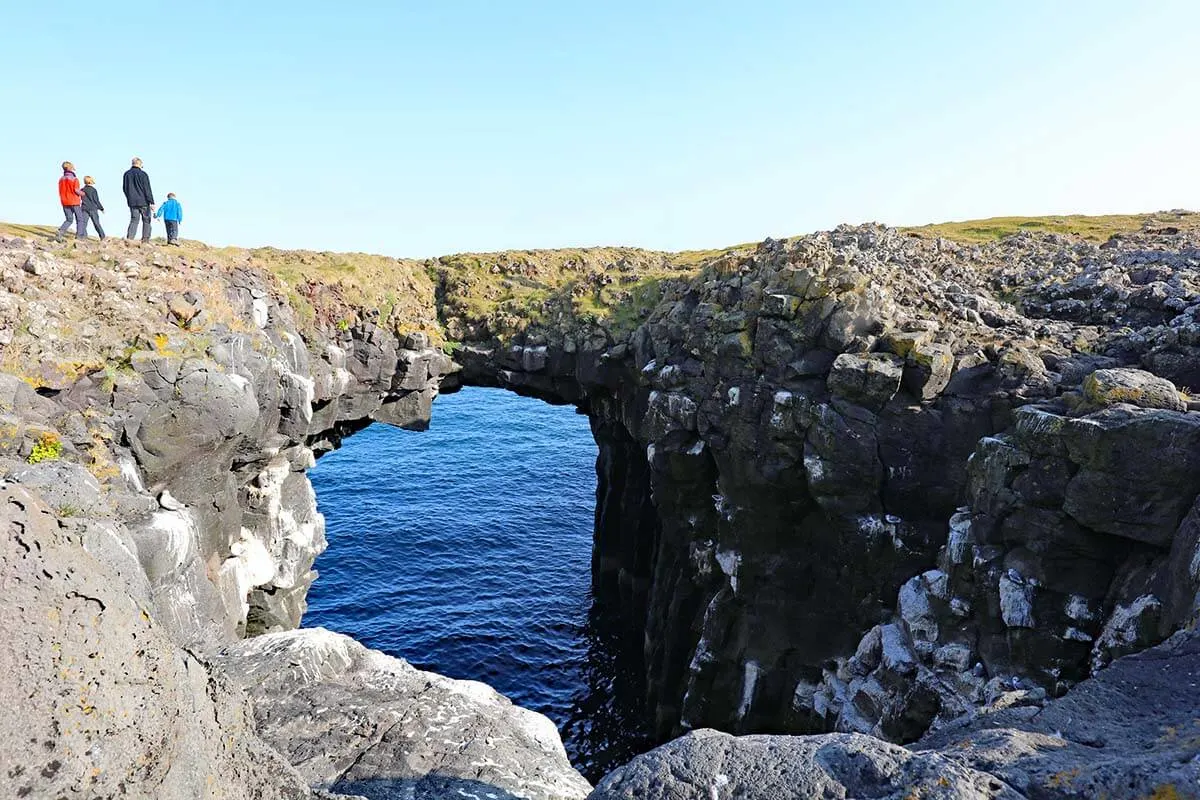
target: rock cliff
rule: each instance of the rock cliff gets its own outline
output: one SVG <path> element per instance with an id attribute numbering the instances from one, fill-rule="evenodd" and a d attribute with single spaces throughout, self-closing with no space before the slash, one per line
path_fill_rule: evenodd
<path id="1" fill-rule="evenodd" d="M 790 763 L 772 792 L 941 790 L 946 779 L 962 797 L 1037 796 L 1064 769 L 1119 797 L 1156 791 L 1120 751 L 1101 772 L 1082 767 L 1082 750 L 1031 766 L 1021 737 L 964 759 L 939 737 L 964 726 L 1056 714 L 1119 673 L 1196 616 L 1200 414 L 1186 387 L 1200 385 L 1200 242 L 1193 216 L 1172 213 L 1104 241 L 1026 233 L 974 246 L 867 225 L 719 252 L 669 255 L 619 249 L 458 256 L 420 262 L 187 247 L 171 255 L 118 242 L 56 249 L 29 237 L 0 241 L 0 466 L 10 529 L 0 613 L 23 634 L 3 652 L 21 676 L 13 702 L 40 722 L 0 731 L 0 780 L 32 796 L 219 796 L 232 781 L 250 796 L 307 796 L 310 787 L 373 796 L 582 797 L 590 788 L 569 766 L 551 725 L 480 688 L 440 679 L 322 631 L 296 631 L 324 531 L 305 472 L 317 456 L 372 420 L 421 428 L 437 393 L 465 384 L 501 386 L 587 411 L 600 449 L 593 572 L 599 589 L 620 597 L 632 629 L 642 631 L 649 712 L 660 737 L 709 726 L 734 733 L 842 731 L 826 739 L 742 739 L 695 734 L 609 778 L 595 796 L 736 796 L 762 765 Z M 1106 740 L 1122 751 L 1151 736 L 1156 714 L 1141 728 Z M 1195 755 L 1191 737 L 1163 750 L 1165 762 Z M 44 742 L 46 762 L 28 759 L 29 735 Z M 107 736 L 131 738 L 128 748 L 90 747 Z M 125 729 L 110 718 L 128 706 L 139 710 Z M 685 781 L 670 764 L 700 758 Z M 1160 647 L 1190 659 L 1178 636 Z M 437 743 L 452 718 L 455 746 Z M 230 736 L 212 745 L 208 720 Z M 1138 703 L 1134 677 L 1119 690 Z M 136 686 L 163 684 L 141 701 Z M 737 775 L 706 769 L 744 763 Z M 180 704 L 200 711 L 181 722 Z"/>
<path id="2" fill-rule="evenodd" d="M 463 378 L 580 405 L 589 410 L 601 449 L 595 569 L 624 591 L 634 620 L 644 620 L 649 696 L 660 736 L 704 725 L 735 732 L 840 728 L 909 741 L 940 715 L 951 717 L 1015 684 L 1056 696 L 1116 656 L 1157 642 L 1189 618 L 1195 587 L 1187 566 L 1195 547 L 1183 518 L 1197 496 L 1193 402 L 1179 387 L 1194 382 L 1200 302 L 1195 234 L 1173 226 L 1114 237 L 1103 243 L 1021 234 L 995 244 L 969 247 L 865 225 L 713 256 L 695 277 L 660 281 L 657 300 L 635 327 L 590 324 L 586 314 L 546 314 L 519 335 L 497 335 L 458 350 Z M 877 672 L 878 653 L 896 654 L 899 646 L 932 673 L 904 680 Z M 468 317 L 447 328 L 485 331 L 490 321 L 448 302 L 442 310 Z M 463 291 L 449 272 L 440 291 Z M 955 692 L 941 687 L 952 672 Z"/>
<path id="3" fill-rule="evenodd" d="M 317 455 L 372 419 L 412 428 L 426 425 L 440 377 L 455 368 L 411 316 L 409 333 L 375 324 L 366 309 L 349 325 L 336 298 L 316 298 L 307 321 L 297 319 L 295 299 L 269 270 L 192 254 L 170 255 L 117 243 L 55 252 L 35 240 L 0 242 L 0 315 L 5 315 L 5 374 L 0 375 L 0 470 L 6 533 L 0 572 L 0 613 L 7 633 L 0 660 L 16 677 L 0 739 L 0 794 L 24 797 L 308 797 L 333 786 L 357 796 L 439 798 L 450 790 L 469 797 L 580 798 L 591 788 L 570 766 L 554 726 L 544 717 L 512 706 L 486 687 L 442 679 L 321 631 L 293 631 L 302 616 L 314 560 L 326 544 L 307 470 Z M 321 726 L 313 707 L 337 706 L 323 738 L 302 735 Z M 441 745 L 449 725 L 464 745 Z"/>

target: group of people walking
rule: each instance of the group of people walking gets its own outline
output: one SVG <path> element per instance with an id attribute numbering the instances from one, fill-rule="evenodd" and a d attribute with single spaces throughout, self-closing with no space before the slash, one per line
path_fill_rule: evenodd
<path id="1" fill-rule="evenodd" d="M 179 246 L 178 233 L 182 218 L 182 207 L 174 193 L 169 193 L 166 201 L 155 212 L 155 203 L 149 177 L 142 167 L 143 163 L 140 158 L 133 158 L 131 166 L 123 175 L 123 190 L 130 212 L 130 221 L 125 238 L 134 240 L 141 223 L 141 242 L 149 242 L 151 237 L 151 216 L 164 219 L 168 244 Z M 72 162 L 62 162 L 63 174 L 58 183 L 59 195 L 65 218 L 57 233 L 57 238 L 60 242 L 74 223 L 78 240 L 87 238 L 87 226 L 90 221 L 100 239 L 106 238 L 98 215 L 104 211 L 93 176 L 85 176 L 81 187 Z"/>

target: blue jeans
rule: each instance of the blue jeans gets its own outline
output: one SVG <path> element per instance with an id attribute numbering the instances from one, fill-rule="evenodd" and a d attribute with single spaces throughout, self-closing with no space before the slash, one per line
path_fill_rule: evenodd
<path id="1" fill-rule="evenodd" d="M 96 232 L 100 239 L 105 239 L 105 234 L 100 222 L 98 209 L 89 209 L 84 212 L 86 217 L 83 238 L 87 237 L 86 228 L 86 221 L 90 220 Z"/>
<path id="2" fill-rule="evenodd" d="M 173 243 L 178 241 L 178 236 L 179 222 L 177 221 L 164 219 L 166 231 L 166 236 L 168 243 Z"/>
<path id="3" fill-rule="evenodd" d="M 58 229 L 57 234 L 58 238 L 62 238 L 73 223 L 76 227 L 76 236 L 83 239 L 86 235 L 86 218 L 82 211 L 82 205 L 77 205 L 73 206 L 63 206 L 65 220 Z"/>
<path id="4" fill-rule="evenodd" d="M 142 224 L 142 242 L 148 242 L 151 237 L 151 215 L 149 206 L 138 206 L 136 207 L 130 207 L 131 217 L 126 238 L 132 240 L 137 234 L 139 219 Z"/>

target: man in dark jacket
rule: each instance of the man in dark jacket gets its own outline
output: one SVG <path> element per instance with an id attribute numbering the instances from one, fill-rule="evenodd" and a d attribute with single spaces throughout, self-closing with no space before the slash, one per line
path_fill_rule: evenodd
<path id="1" fill-rule="evenodd" d="M 123 175 L 123 188 L 131 214 L 131 218 L 126 238 L 132 240 L 137 232 L 139 219 L 142 224 L 142 242 L 149 242 L 151 235 L 151 214 L 154 208 L 154 199 L 148 175 L 142 169 L 142 162 L 140 158 L 133 158 L 131 168 Z"/>

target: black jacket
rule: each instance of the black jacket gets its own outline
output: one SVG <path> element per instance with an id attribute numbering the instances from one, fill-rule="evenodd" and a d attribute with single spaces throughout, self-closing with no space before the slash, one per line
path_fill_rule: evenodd
<path id="1" fill-rule="evenodd" d="M 83 192 L 82 206 L 84 211 L 89 211 L 93 210 L 104 211 L 104 208 L 100 201 L 96 188 L 92 185 L 85 185 L 82 190 Z"/>
<path id="2" fill-rule="evenodd" d="M 123 176 L 123 189 L 129 208 L 154 205 L 154 200 L 148 174 L 139 167 L 131 167 Z"/>

